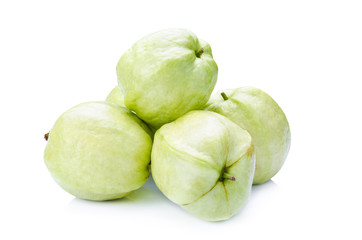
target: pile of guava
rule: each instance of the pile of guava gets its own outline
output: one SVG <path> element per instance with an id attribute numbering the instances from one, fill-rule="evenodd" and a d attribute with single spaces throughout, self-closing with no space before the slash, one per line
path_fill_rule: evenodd
<path id="1" fill-rule="evenodd" d="M 241 87 L 219 91 L 211 96 L 218 77 L 218 67 L 213 58 L 210 45 L 196 36 L 193 32 L 183 29 L 168 29 L 153 33 L 139 40 L 121 56 L 116 68 L 118 84 L 110 93 L 105 101 L 88 102 L 79 104 L 65 112 L 58 118 L 49 133 L 45 135 L 47 142 L 44 155 L 45 163 L 55 181 L 66 191 L 79 198 L 100 201 L 121 198 L 142 186 L 152 174 L 155 184 L 166 197 L 197 217 L 210 221 L 218 221 L 227 219 L 239 212 L 246 204 L 253 184 L 261 184 L 272 178 L 281 168 L 287 156 L 290 146 L 290 129 L 285 114 L 275 101 L 266 93 L 254 87 Z"/>

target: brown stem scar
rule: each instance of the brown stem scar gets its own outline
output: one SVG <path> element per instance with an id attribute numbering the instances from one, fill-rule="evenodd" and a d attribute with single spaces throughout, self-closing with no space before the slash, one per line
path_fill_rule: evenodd
<path id="1" fill-rule="evenodd" d="M 44 137 L 44 138 L 47 142 L 49 137 L 49 132 L 45 134 Z"/>

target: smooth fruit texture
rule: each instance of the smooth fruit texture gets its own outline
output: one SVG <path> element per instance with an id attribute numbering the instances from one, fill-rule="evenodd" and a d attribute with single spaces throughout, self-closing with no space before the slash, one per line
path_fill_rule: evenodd
<path id="1" fill-rule="evenodd" d="M 58 119 L 48 135 L 48 141 L 44 155 L 45 163 L 55 180 L 63 189 L 77 197 L 92 200 L 107 200 L 120 198 L 139 188 L 145 183 L 149 176 L 148 166 L 150 161 L 152 142 L 150 131 L 145 124 L 127 109 L 112 103 L 102 102 L 89 102 L 75 106 L 61 115 Z"/>
<path id="2" fill-rule="evenodd" d="M 272 178 L 281 168 L 289 152 L 291 138 L 289 125 L 286 117 L 282 110 L 274 100 L 266 93 L 259 89 L 252 87 L 243 87 L 235 89 L 221 91 L 213 95 L 209 101 L 206 110 L 210 110 L 225 116 L 246 130 L 251 134 L 256 151 L 256 166 L 253 184 L 260 184 Z"/>
<path id="3" fill-rule="evenodd" d="M 192 110 L 198 109 L 202 109 L 208 100 L 215 85 L 217 78 L 218 68 L 212 56 L 210 45 L 203 41 L 198 39 L 194 33 L 184 29 L 167 29 L 149 35 L 143 38 L 133 45 L 120 59 L 117 65 L 117 75 L 120 87 L 125 97 L 125 106 L 137 114 L 142 119 L 156 130 L 164 124 L 172 121 Z"/>
<path id="4" fill-rule="evenodd" d="M 251 188 L 255 165 L 255 157 L 251 137 L 248 132 L 244 130 L 228 119 L 216 113 L 205 111 L 192 111 L 173 122 L 163 126 L 156 132 L 152 152 L 152 175 L 157 186 L 169 199 L 200 218 L 210 221 L 217 221 L 227 219 L 236 213 L 246 204 Z"/>
<path id="5" fill-rule="evenodd" d="M 119 105 L 125 107 L 124 102 L 124 98 L 122 93 L 119 87 L 117 86 L 115 87 L 114 87 L 107 97 L 106 100 L 108 102 L 114 103 Z"/>

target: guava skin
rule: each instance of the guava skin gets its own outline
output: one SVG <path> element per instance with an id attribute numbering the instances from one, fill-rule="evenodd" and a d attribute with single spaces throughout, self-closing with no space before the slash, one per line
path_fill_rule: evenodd
<path id="1" fill-rule="evenodd" d="M 118 86 L 117 86 L 115 87 L 114 87 L 107 97 L 106 100 L 108 102 L 114 103 L 126 108 L 124 104 L 124 99 L 123 94 Z M 148 127 L 152 132 L 153 135 L 155 133 L 157 129 L 154 129 L 153 127 L 146 124 Z M 134 111 L 133 113 L 135 113 Z"/>
<path id="2" fill-rule="evenodd" d="M 119 105 L 125 107 L 124 102 L 124 98 L 122 93 L 119 87 L 117 86 L 115 87 L 114 87 L 107 97 L 106 100 L 108 102 L 114 103 Z"/>
<path id="3" fill-rule="evenodd" d="M 130 192 L 139 188 L 149 179 L 149 166 L 152 145 L 151 132 L 143 122 L 127 109 L 116 104 L 104 102 L 86 102 L 78 105 L 63 113 L 57 120 L 49 133 L 47 145 L 44 154 L 45 163 L 56 182 L 66 191 L 79 198 L 98 201 L 115 199 L 123 197 Z"/>
<path id="4" fill-rule="evenodd" d="M 218 68 L 212 56 L 211 48 L 209 44 L 197 38 L 195 34 L 185 29 L 168 29 L 162 31 L 156 32 L 143 38 L 133 45 L 120 59 L 116 67 L 117 72 L 118 82 L 125 99 L 125 106 L 136 113 L 136 114 L 153 128 L 157 129 L 164 124 L 172 121 L 192 110 L 202 109 L 208 100 L 217 81 Z"/>
<path id="5" fill-rule="evenodd" d="M 238 212 L 246 203 L 251 189 L 255 165 L 255 154 L 250 134 L 225 117 L 215 113 L 206 111 L 194 110 L 179 118 L 173 122 L 162 126 L 155 135 L 151 159 L 151 168 L 154 181 L 163 194 L 171 200 L 199 218 L 210 221 L 218 221 L 227 219 Z"/>
<path id="6" fill-rule="evenodd" d="M 235 89 L 224 90 L 212 95 L 207 105 L 206 110 L 212 111 L 220 114 L 228 118 L 247 131 L 251 134 L 256 151 L 256 167 L 253 184 L 261 184 L 271 179 L 281 168 L 288 154 L 291 142 L 291 135 L 288 121 L 284 113 L 277 103 L 266 93 L 259 89 L 252 87 L 244 87 Z M 224 97 L 220 94 L 224 92 Z"/>

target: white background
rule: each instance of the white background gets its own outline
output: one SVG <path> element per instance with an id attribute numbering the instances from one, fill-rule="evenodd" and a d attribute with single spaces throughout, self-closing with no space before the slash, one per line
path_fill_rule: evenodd
<path id="1" fill-rule="evenodd" d="M 361 239 L 362 207 L 361 187 L 362 163 L 361 149 L 362 95 L 362 1 L 319 1 L 315 0 L 293 1 L 128 1 L 64 1 L 0 1 L 0 96 L 1 100 L 0 149 L 0 194 L 0 239 L 134 239 L 142 237 L 146 239 L 295 239 Z M 94 100 L 103 100 L 116 83 L 115 66 L 122 53 L 141 37 L 158 30 L 173 27 L 188 28 L 210 43 L 214 57 L 219 67 L 219 76 L 216 90 L 251 85 L 268 92 L 280 105 L 289 119 L 292 135 L 291 151 L 283 168 L 270 182 L 252 188 L 250 200 L 244 210 L 228 221 L 211 223 L 197 219 L 166 199 L 150 181 L 142 188 L 122 200 L 107 202 L 93 202 L 76 199 L 58 187 L 49 174 L 43 161 L 43 152 L 46 144 L 43 137 L 61 113 L 79 103 Z"/>

